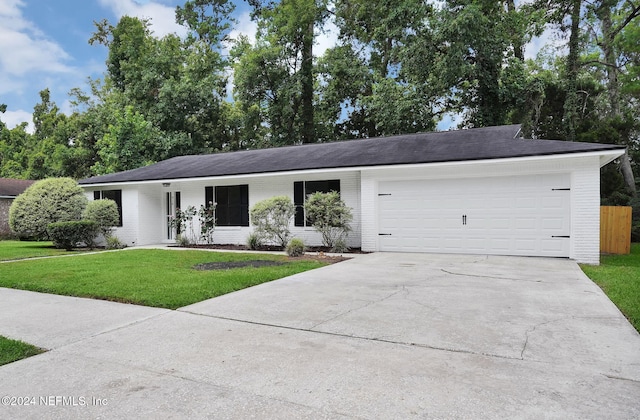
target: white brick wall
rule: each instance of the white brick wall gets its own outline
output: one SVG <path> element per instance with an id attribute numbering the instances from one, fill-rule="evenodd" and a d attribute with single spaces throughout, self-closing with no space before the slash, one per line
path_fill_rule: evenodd
<path id="1" fill-rule="evenodd" d="M 292 175 L 277 175 L 258 177 L 245 177 L 222 179 L 182 181 L 172 182 L 168 189 L 156 184 L 147 184 L 140 186 L 142 192 L 139 197 L 140 208 L 139 245 L 163 242 L 165 235 L 164 215 L 166 206 L 165 194 L 169 191 L 180 191 L 182 210 L 192 205 L 198 210 L 205 201 L 205 187 L 210 186 L 238 185 L 245 184 L 249 185 L 249 208 L 264 199 L 279 195 L 285 195 L 293 199 L 293 184 L 297 181 L 340 179 L 341 183 L 341 195 L 346 204 L 352 208 L 354 219 L 352 225 L 354 229 L 349 236 L 348 245 L 352 247 L 360 247 L 360 184 L 359 173 L 355 171 L 318 174 Z M 247 239 L 254 227 L 235 227 L 217 226 L 213 236 L 214 242 L 218 244 L 246 244 Z M 307 245 L 313 246 L 322 244 L 321 236 L 312 228 L 296 227 L 292 223 L 291 230 L 292 236 L 303 239 Z M 194 236 L 199 236 L 200 227 L 196 216 L 193 225 Z"/>
<path id="2" fill-rule="evenodd" d="M 115 186 L 111 187 L 93 188 L 94 189 L 87 188 L 86 195 L 89 200 L 94 200 L 94 191 L 109 190 L 122 190 L 122 212 L 123 226 L 115 228 L 113 234 L 123 243 L 129 246 L 139 245 L 138 234 L 138 224 L 139 220 L 138 215 L 138 194 L 137 187 L 133 186 Z"/>
<path id="3" fill-rule="evenodd" d="M 364 169 L 361 176 L 362 237 L 362 249 L 366 251 L 378 252 L 378 218 L 377 203 L 378 185 L 380 181 L 411 179 L 480 178 L 500 176 L 508 176 L 553 173 L 571 173 L 571 237 L 570 258 L 582 263 L 599 264 L 599 157 L 595 157 L 567 157 L 552 159 L 511 160 L 487 162 L 459 163 L 398 168 Z"/>
<path id="4" fill-rule="evenodd" d="M 600 178 L 599 161 L 597 157 L 587 160 L 576 166 L 572 172 L 571 182 L 572 186 L 571 195 L 571 218 L 572 222 L 571 237 L 571 250 L 570 257 L 578 262 L 592 264 L 599 264 L 600 248 Z"/>

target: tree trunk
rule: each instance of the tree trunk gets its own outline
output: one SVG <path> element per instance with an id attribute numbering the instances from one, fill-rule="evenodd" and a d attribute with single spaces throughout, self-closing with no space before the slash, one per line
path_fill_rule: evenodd
<path id="1" fill-rule="evenodd" d="M 618 30 L 614 28 L 611 13 L 611 9 L 614 5 L 610 2 L 604 1 L 597 10 L 596 14 L 601 19 L 602 25 L 602 40 L 599 44 L 602 50 L 604 61 L 606 65 L 607 83 L 607 87 L 611 117 L 622 117 L 620 106 L 620 87 L 618 75 L 619 71 L 616 60 L 614 43 L 616 34 Z M 627 188 L 632 195 L 636 196 L 637 192 L 635 179 L 629 157 L 626 152 L 620 159 L 619 165 L 619 169 L 624 179 Z"/>
<path id="2" fill-rule="evenodd" d="M 313 98 L 314 94 L 313 85 L 313 57 L 314 21 L 308 23 L 305 33 L 303 37 L 301 70 L 302 98 L 302 110 L 301 114 L 303 126 L 302 131 L 302 143 L 315 143 Z"/>
<path id="3" fill-rule="evenodd" d="M 571 18 L 571 31 L 569 41 L 569 52 L 567 58 L 567 65 L 566 96 L 564 106 L 564 114 L 563 118 L 565 126 L 566 139 L 570 141 L 575 141 L 578 110 L 577 78 L 578 74 L 579 44 L 579 27 L 581 11 L 581 0 L 574 0 L 572 5 Z"/>
<path id="4" fill-rule="evenodd" d="M 518 29 L 513 29 L 511 37 L 512 46 L 514 50 L 514 56 L 520 60 L 524 62 L 524 47 L 523 42 L 520 36 Z M 515 2 L 514 0 L 506 0 L 507 10 L 509 15 L 513 15 L 516 11 Z"/>

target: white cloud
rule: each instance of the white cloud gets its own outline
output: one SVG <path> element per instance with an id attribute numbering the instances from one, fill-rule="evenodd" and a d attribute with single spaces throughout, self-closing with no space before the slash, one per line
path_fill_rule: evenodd
<path id="1" fill-rule="evenodd" d="M 257 23 L 251 19 L 250 11 L 249 13 L 248 11 L 243 13 L 237 17 L 237 22 L 234 27 L 229 33 L 229 38 L 233 41 L 238 40 L 241 35 L 246 36 L 251 44 L 255 43 L 257 28 Z"/>
<path id="2" fill-rule="evenodd" d="M 23 76 L 27 73 L 39 72 L 56 73 L 70 73 L 74 70 L 65 63 L 70 57 L 59 44 L 47 38 L 34 24 L 23 17 L 21 9 L 26 4 L 21 0 L 4 0 L 4 4 L 0 8 L 0 72 L 6 79 L 18 76 Z M 0 93 L 6 93 L 14 90 L 12 80 L 6 81 L 0 89 Z M 21 84 L 16 82 L 17 87 Z"/>
<path id="3" fill-rule="evenodd" d="M 32 119 L 32 113 L 22 110 L 12 111 L 8 110 L 4 113 L 0 113 L 0 120 L 5 123 L 8 128 L 11 129 L 15 127 L 24 122 L 28 122 L 27 132 L 32 133 L 34 129 Z"/>
<path id="4" fill-rule="evenodd" d="M 145 2 L 144 4 L 131 0 L 99 0 L 101 5 L 111 10 L 119 18 L 126 15 L 145 19 L 149 19 L 151 24 L 150 28 L 156 37 L 161 37 L 174 32 L 180 36 L 186 35 L 187 31 L 183 26 L 178 25 L 175 21 L 175 7 L 165 5 L 152 1 Z"/>

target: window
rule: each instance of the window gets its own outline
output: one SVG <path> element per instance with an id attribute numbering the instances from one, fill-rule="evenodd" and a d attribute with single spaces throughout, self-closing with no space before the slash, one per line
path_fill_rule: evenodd
<path id="1" fill-rule="evenodd" d="M 307 196 L 316 192 L 320 192 L 325 193 L 333 191 L 340 192 L 340 180 L 322 180 L 318 181 L 302 181 L 294 182 L 294 204 L 296 208 L 295 219 L 295 226 L 304 226 L 309 224 L 304 215 L 304 204 Z"/>
<path id="2" fill-rule="evenodd" d="M 94 200 L 106 199 L 110 199 L 116 202 L 118 210 L 119 218 L 119 222 L 118 227 L 123 227 L 122 206 L 122 190 L 104 190 L 102 191 L 94 191 Z"/>
<path id="3" fill-rule="evenodd" d="M 205 203 L 216 202 L 216 226 L 249 226 L 249 210 L 248 185 L 236 185 L 234 186 L 221 186 L 211 187 L 205 187 Z M 214 197 L 214 190 L 215 192 L 215 200 Z"/>

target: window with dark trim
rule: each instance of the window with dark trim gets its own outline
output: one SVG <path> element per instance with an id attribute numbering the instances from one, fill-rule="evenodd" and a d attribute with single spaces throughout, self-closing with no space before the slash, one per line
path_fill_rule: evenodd
<path id="1" fill-rule="evenodd" d="M 101 191 L 94 191 L 94 200 L 106 199 L 110 199 L 116 202 L 118 210 L 119 218 L 119 222 L 118 227 L 123 227 L 122 206 L 122 190 L 103 190 Z"/>
<path id="2" fill-rule="evenodd" d="M 305 181 L 300 181 L 294 182 L 294 204 L 296 209 L 294 222 L 295 226 L 299 226 L 302 227 L 309 224 L 304 213 L 304 204 L 307 196 L 316 192 L 320 192 L 325 193 L 333 191 L 340 193 L 340 179 L 335 180 Z"/>
<path id="3" fill-rule="evenodd" d="M 216 226 L 249 226 L 249 208 L 248 185 L 235 185 L 233 186 L 225 186 L 205 187 L 205 202 L 207 205 L 211 202 L 216 202 Z"/>

